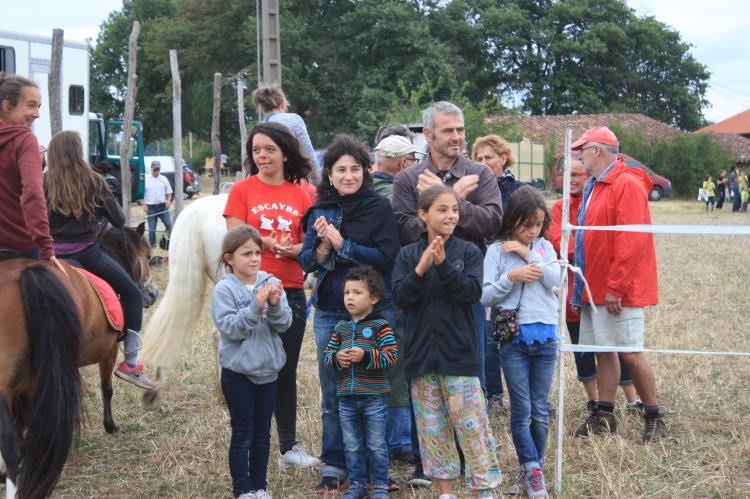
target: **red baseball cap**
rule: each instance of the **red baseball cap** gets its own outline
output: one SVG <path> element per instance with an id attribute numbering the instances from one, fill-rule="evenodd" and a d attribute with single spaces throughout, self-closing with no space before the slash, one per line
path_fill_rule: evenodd
<path id="1" fill-rule="evenodd" d="M 572 144 L 572 150 L 578 150 L 584 145 L 589 142 L 594 142 L 619 147 L 618 141 L 614 133 L 608 127 L 595 127 L 584 132 L 580 138 Z"/>

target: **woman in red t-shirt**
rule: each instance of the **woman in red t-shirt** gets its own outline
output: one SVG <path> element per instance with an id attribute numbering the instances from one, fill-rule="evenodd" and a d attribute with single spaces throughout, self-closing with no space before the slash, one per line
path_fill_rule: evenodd
<path id="1" fill-rule="evenodd" d="M 224 213 L 228 230 L 242 223 L 255 227 L 262 236 L 261 270 L 274 275 L 282 281 L 288 302 L 293 311 L 293 322 L 289 329 L 281 336 L 287 360 L 278 377 L 275 415 L 279 440 L 280 466 L 310 467 L 319 463 L 318 459 L 310 456 L 296 440 L 296 412 L 297 406 L 296 371 L 307 319 L 306 297 L 303 289 L 304 275 L 297 259 L 301 250 L 305 232 L 300 220 L 312 203 L 305 186 L 313 165 L 300 151 L 299 143 L 289 129 L 279 123 L 265 122 L 252 127 L 246 146 L 248 159 L 246 165 L 251 176 L 235 183 L 230 191 Z"/>

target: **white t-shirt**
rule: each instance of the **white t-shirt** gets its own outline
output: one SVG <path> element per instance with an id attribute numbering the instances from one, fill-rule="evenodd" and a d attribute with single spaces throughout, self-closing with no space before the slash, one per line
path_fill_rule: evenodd
<path id="1" fill-rule="evenodd" d="M 173 193 L 171 186 L 167 178 L 161 175 L 155 177 L 151 174 L 148 174 L 145 179 L 145 184 L 144 201 L 146 205 L 153 205 L 166 203 L 168 195 Z"/>

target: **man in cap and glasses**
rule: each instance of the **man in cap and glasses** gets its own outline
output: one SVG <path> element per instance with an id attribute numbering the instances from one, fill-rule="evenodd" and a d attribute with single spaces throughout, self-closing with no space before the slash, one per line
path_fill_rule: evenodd
<path id="1" fill-rule="evenodd" d="M 153 161 L 150 166 L 151 170 L 151 175 L 146 176 L 145 181 L 144 201 L 147 215 L 149 234 L 149 242 L 152 248 L 156 246 L 156 232 L 157 220 L 160 219 L 164 225 L 167 232 L 171 230 L 172 225 L 169 211 L 173 197 L 173 191 L 167 178 L 159 173 L 161 166 L 159 161 Z"/>

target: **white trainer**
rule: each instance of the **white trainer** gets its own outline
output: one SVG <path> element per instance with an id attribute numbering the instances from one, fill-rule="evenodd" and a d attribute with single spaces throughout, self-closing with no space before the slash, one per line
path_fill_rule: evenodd
<path id="1" fill-rule="evenodd" d="M 280 456 L 279 463 L 280 468 L 284 469 L 290 467 L 307 468 L 320 464 L 320 460 L 312 456 L 299 444 L 296 444 L 293 448 Z"/>
<path id="2" fill-rule="evenodd" d="M 256 496 L 254 492 L 249 492 L 242 494 L 237 498 L 240 499 L 256 499 L 257 496 Z"/>
<path id="3" fill-rule="evenodd" d="M 271 499 L 273 498 L 269 495 L 265 489 L 259 489 L 254 492 L 255 496 L 254 495 L 255 499 Z"/>

